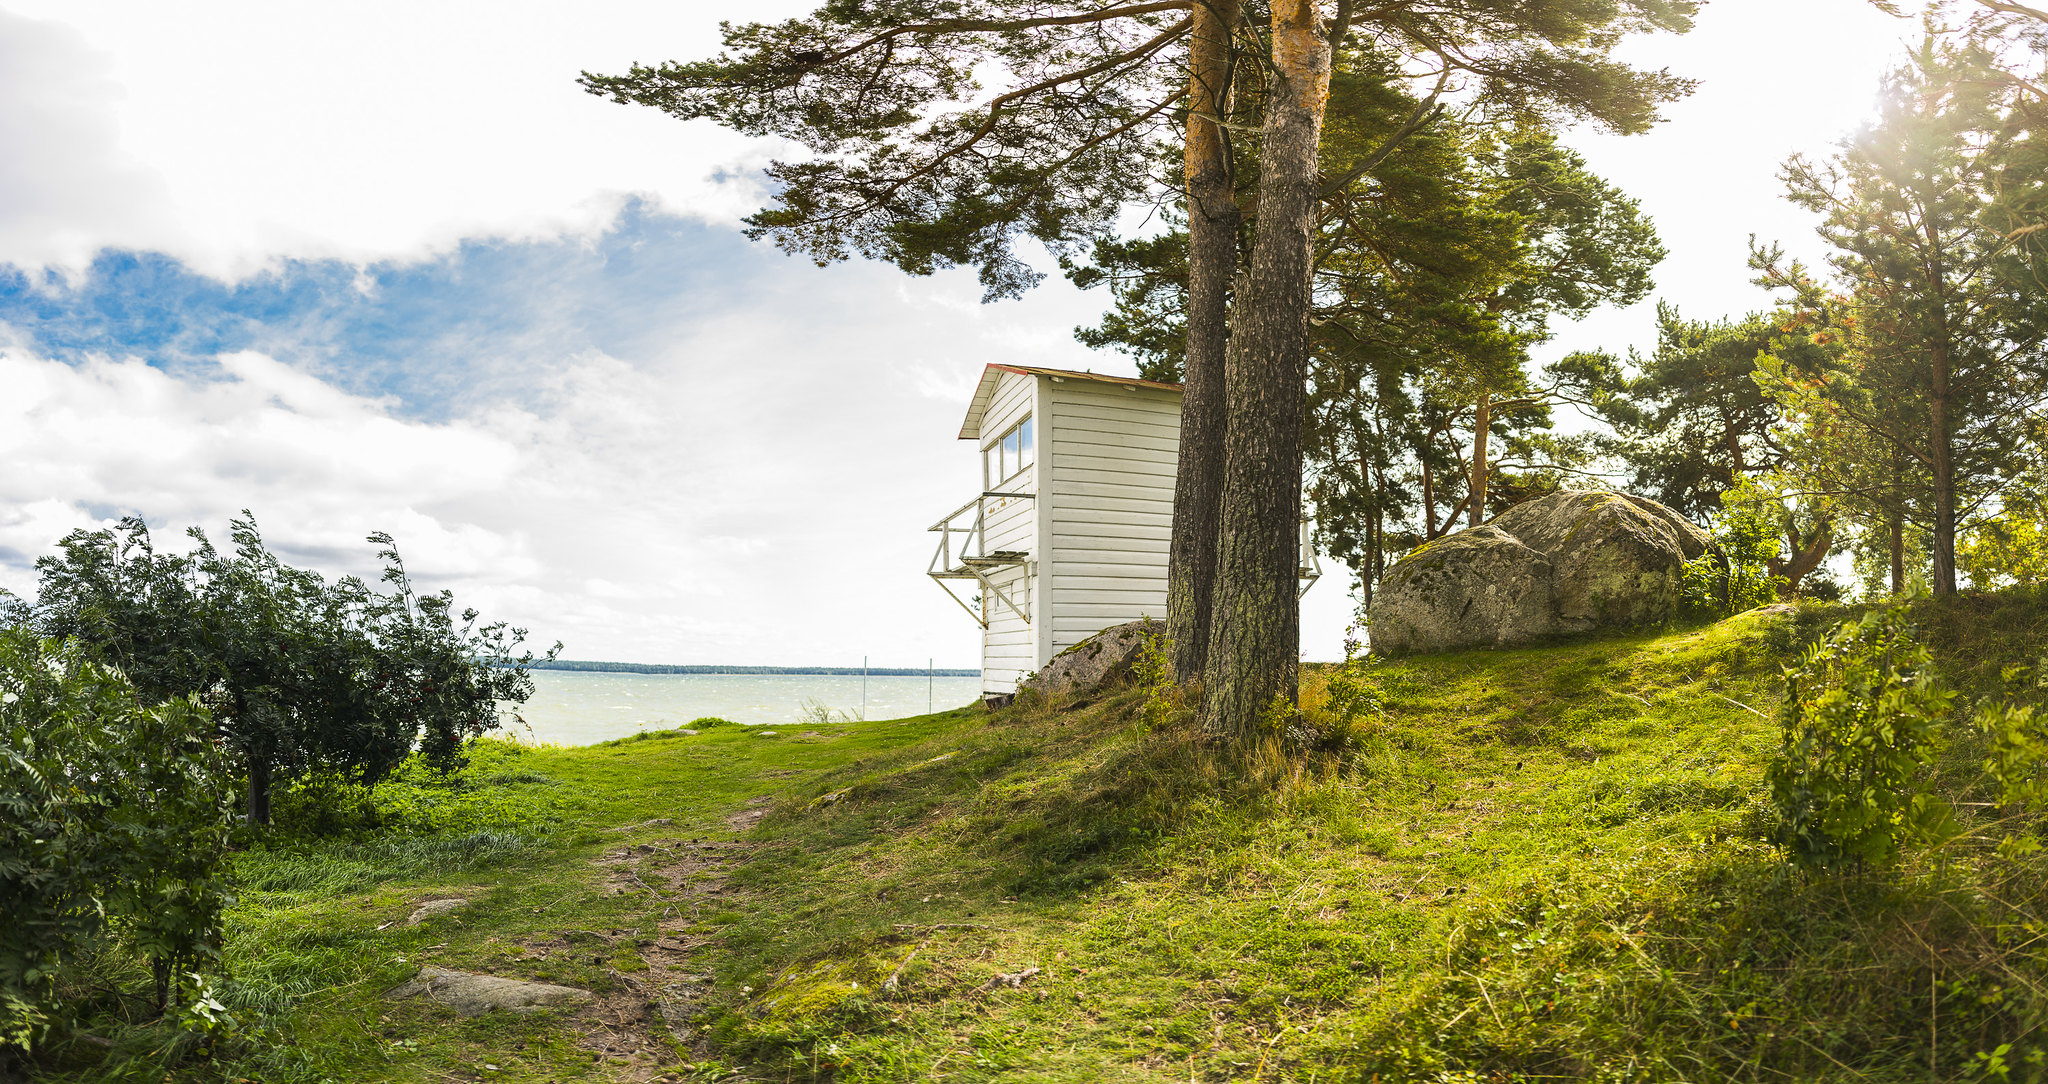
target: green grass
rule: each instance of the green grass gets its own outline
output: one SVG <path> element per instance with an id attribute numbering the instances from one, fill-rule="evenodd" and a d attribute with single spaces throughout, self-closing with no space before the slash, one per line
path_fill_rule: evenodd
<path id="1" fill-rule="evenodd" d="M 1970 836 L 1879 874 L 1816 880 L 1794 873 L 1771 846 L 1763 770 L 1774 748 L 1781 667 L 1831 616 L 1809 611 L 1510 651 L 1474 651 L 1371 664 L 1361 672 L 1379 707 L 1270 786 L 1243 786 L 1171 727 L 1145 729 L 1145 692 L 1131 689 L 1061 711 L 1044 704 L 762 734 L 722 725 L 573 749 L 484 745 L 454 788 L 407 776 L 358 803 L 381 827 L 241 854 L 230 963 L 232 1004 L 271 1030 L 226 1064 L 186 1061 L 180 1073 L 266 1081 L 647 1079 L 660 1071 L 761 1080 L 1813 1080 L 2039 1079 L 2048 1009 L 2040 861 L 1993 859 L 1994 825 L 1978 807 Z M 692 938 L 717 990 L 702 1019 L 712 1045 L 647 1068 L 593 1060 L 574 1015 L 466 1020 L 381 996 L 424 962 L 612 991 L 647 965 L 633 945 L 665 929 Z M 2048 648 L 2048 598 L 2012 593 L 1921 607 L 1930 644 L 1965 696 L 2034 695 L 2033 667 Z M 747 840 L 728 893 L 676 907 L 607 885 L 600 856 L 657 839 Z M 124 1053 L 152 1066 L 141 1027 L 51 1069 L 50 1080 L 115 1077 Z M 1936 772 L 1945 793 L 1971 801 L 1980 751 L 1960 732 Z M 470 909 L 406 927 L 417 901 L 457 894 Z M 742 832 L 725 818 L 766 795 L 767 817 Z M 1327 670 L 1308 680 L 1304 707 L 1319 712 Z M 524 947 L 550 940 L 570 947 L 543 960 Z M 1013 989 L 990 979 L 1040 969 Z"/>

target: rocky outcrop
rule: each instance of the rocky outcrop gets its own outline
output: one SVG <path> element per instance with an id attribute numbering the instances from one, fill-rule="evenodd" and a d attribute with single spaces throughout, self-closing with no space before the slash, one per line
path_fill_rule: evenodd
<path id="1" fill-rule="evenodd" d="M 410 926 L 416 926 L 433 917 L 451 913 L 467 906 L 468 900 L 461 898 L 451 898 L 427 901 L 421 904 L 409 917 L 406 924 Z"/>
<path id="2" fill-rule="evenodd" d="M 1408 554 L 1389 571 L 1375 591 L 1368 624 L 1372 651 L 1383 654 L 1403 654 L 1470 645 L 1509 646 L 1551 632 L 1552 566 L 1548 557 L 1493 526 L 1480 526 L 1425 544 Z"/>
<path id="3" fill-rule="evenodd" d="M 1368 629 L 1374 653 L 1399 654 L 1472 646 L 1509 646 L 1553 634 L 1661 621 L 1677 614 L 1683 563 L 1712 549 L 1705 533 L 1670 509 L 1643 498 L 1601 491 L 1563 491 L 1510 509 L 1485 526 L 1462 531 L 1416 548 L 1389 570 L 1374 593 Z"/>
<path id="4" fill-rule="evenodd" d="M 594 996 L 585 990 L 537 982 L 529 982 L 427 966 L 422 968 L 416 977 L 389 992 L 389 998 L 422 997 L 454 1008 L 463 1015 L 472 1016 L 495 1010 L 517 1013 L 530 1013 L 553 1007 L 590 1002 Z"/>
<path id="5" fill-rule="evenodd" d="M 1081 693 L 1094 689 L 1113 677 L 1128 673 L 1133 662 L 1150 639 L 1164 634 L 1163 626 L 1149 618 L 1107 628 L 1084 640 L 1051 659 L 1044 667 L 1020 683 L 1019 692 L 1031 689 L 1053 698 Z"/>

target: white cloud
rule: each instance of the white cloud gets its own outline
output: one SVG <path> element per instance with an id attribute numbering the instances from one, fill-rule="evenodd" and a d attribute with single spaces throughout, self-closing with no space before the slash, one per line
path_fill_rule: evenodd
<path id="1" fill-rule="evenodd" d="M 359 555 L 348 571 L 368 571 L 371 555 L 362 537 L 377 527 L 405 532 L 420 566 L 449 570 L 518 569 L 523 561 L 515 537 L 444 522 L 419 511 L 453 496 L 504 489 L 516 466 L 513 447 L 475 426 L 415 424 L 391 418 L 383 403 L 342 395 L 257 354 L 223 358 L 218 380 L 175 378 L 136 359 L 95 359 L 77 367 L 33 356 L 17 347 L 0 352 L 0 386 L 10 389 L 0 408 L 0 506 L 23 510 L 0 524 L 0 549 L 37 556 L 73 527 L 105 525 L 125 512 L 141 512 L 172 537 L 187 524 L 209 527 L 218 538 L 227 518 L 243 507 L 255 509 L 280 549 Z M 27 571 L 0 566 L 16 591 L 33 587 Z"/>
<path id="2" fill-rule="evenodd" d="M 0 260 L 35 266 L 81 267 L 112 236 L 151 247 L 176 241 L 163 179 L 121 148 L 116 110 L 124 92 L 113 76 L 114 59 L 73 27 L 0 14 L 0 132 Z"/>
<path id="3" fill-rule="evenodd" d="M 619 106 L 588 95 L 574 83 L 579 71 L 619 72 L 632 62 L 691 57 L 716 51 L 716 20 L 736 14 L 728 7 L 688 3 L 396 2 L 310 7 L 251 0 L 164 4 L 102 0 L 11 0 L 0 25 L 0 228 L 0 262 L 79 267 L 101 246 L 163 250 L 210 274 L 234 278 L 272 265 L 279 257 L 414 258 L 448 250 L 464 238 L 592 235 L 610 224 L 628 195 L 639 194 L 671 212 L 727 223 L 760 205 L 763 147 L 707 123 L 685 125 L 646 108 Z M 770 18 L 786 5 L 759 5 L 747 15 Z"/>

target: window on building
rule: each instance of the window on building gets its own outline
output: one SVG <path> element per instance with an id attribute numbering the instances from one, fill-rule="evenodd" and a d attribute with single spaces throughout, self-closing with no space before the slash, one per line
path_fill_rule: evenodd
<path id="1" fill-rule="evenodd" d="M 1027 417 L 984 448 L 986 480 L 989 488 L 996 488 L 1016 476 L 1035 462 L 1033 419 Z"/>

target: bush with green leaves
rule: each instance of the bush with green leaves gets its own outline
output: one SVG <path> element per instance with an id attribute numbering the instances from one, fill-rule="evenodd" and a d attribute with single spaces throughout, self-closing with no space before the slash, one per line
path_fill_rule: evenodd
<path id="1" fill-rule="evenodd" d="M 2009 858 L 2041 850 L 2043 846 L 2040 836 L 2044 814 L 2048 814 L 2048 713 L 2039 713 L 2033 705 L 1982 704 L 1976 720 L 1979 731 L 1989 742 L 1983 766 L 2003 812 L 2019 826 L 2018 833 L 2005 836 L 1999 843 L 2000 853 Z"/>
<path id="2" fill-rule="evenodd" d="M 1754 482 L 1744 478 L 1722 494 L 1720 510 L 1712 516 L 1710 535 L 1718 551 L 1706 553 L 1684 564 L 1681 582 L 1681 602 L 1686 611 L 1696 615 L 1720 617 L 1742 612 L 1776 601 L 1782 581 L 1768 571 L 1769 562 L 1779 554 L 1779 539 L 1775 503 L 1765 499 Z"/>
<path id="3" fill-rule="evenodd" d="M 229 899 L 224 872 L 230 778 L 206 711 L 189 696 L 146 705 L 131 682 L 75 644 L 40 638 L 20 628 L 0 631 L 0 865 L 0 1050 L 31 1051 L 70 1024 L 94 997 L 109 955 L 137 957 L 151 971 L 155 1011 L 208 996 L 202 971 L 216 963 Z"/>
<path id="4" fill-rule="evenodd" d="M 380 591 L 351 576 L 330 583 L 314 572 L 289 566 L 270 552 L 247 512 L 232 522 L 232 551 L 218 551 L 198 529 L 188 532 L 198 545 L 189 555 L 158 553 L 142 520 L 129 516 L 115 530 L 75 531 L 36 564 L 41 578 L 31 619 L 47 635 L 75 639 L 131 677 L 147 699 L 198 695 L 210 711 L 224 743 L 239 755 L 246 780 L 249 818 L 253 823 L 268 823 L 275 785 L 314 775 L 339 775 L 365 785 L 383 777 L 416 751 L 443 769 L 459 765 L 466 742 L 499 726 L 499 704 L 524 702 L 533 690 L 523 630 L 479 622 L 476 610 L 457 611 L 449 593 L 416 593 L 389 535 L 374 533 L 389 590 Z"/>
<path id="5" fill-rule="evenodd" d="M 1798 665 L 1787 669 L 1788 686 L 1780 712 L 1781 747 L 1767 774 L 1779 819 L 1776 839 L 1798 866 L 1817 871 L 1888 865 L 1905 842 L 1943 839 L 1957 831 L 1951 808 L 1927 789 L 1926 769 L 1940 750 L 1943 723 L 1954 695 L 1941 681 L 1902 609 L 1888 607 L 1839 624 L 1825 637 L 1808 648 Z"/>

